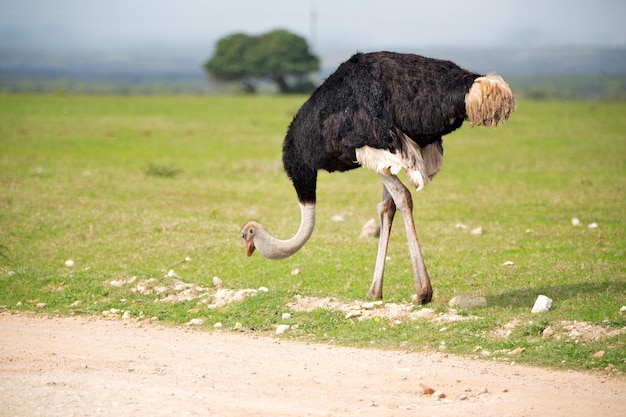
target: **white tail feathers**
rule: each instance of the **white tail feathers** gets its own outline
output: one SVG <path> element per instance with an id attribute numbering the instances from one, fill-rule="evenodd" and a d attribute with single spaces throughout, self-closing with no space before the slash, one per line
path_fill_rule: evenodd
<path id="1" fill-rule="evenodd" d="M 496 74 L 491 74 L 476 78 L 465 98 L 466 111 L 469 122 L 473 125 L 486 126 L 496 126 L 500 123 L 505 122 L 516 107 L 515 98 L 508 84 L 504 81 L 502 77 Z"/>

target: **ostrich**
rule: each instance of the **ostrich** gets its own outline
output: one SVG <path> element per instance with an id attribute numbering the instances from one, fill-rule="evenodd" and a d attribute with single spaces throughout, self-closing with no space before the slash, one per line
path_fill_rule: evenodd
<path id="1" fill-rule="evenodd" d="M 294 117 L 284 141 L 282 157 L 284 168 L 296 191 L 301 211 L 301 223 L 293 238 L 281 240 L 271 235 L 264 226 L 254 220 L 249 222 L 241 229 L 241 237 L 245 240 L 248 257 L 256 250 L 269 259 L 283 259 L 296 253 L 312 236 L 315 220 L 317 171 L 323 169 L 329 172 L 350 170 L 363 166 L 375 171 L 383 182 L 383 197 L 377 207 L 381 228 L 373 278 L 368 297 L 382 300 L 384 267 L 393 219 L 397 208 L 403 217 L 415 282 L 417 302 L 424 305 L 431 301 L 433 292 L 414 225 L 411 193 L 396 175 L 403 169 L 407 172 L 410 184 L 420 191 L 442 167 L 443 157 L 442 137 L 460 127 L 466 119 L 473 125 L 496 126 L 507 119 L 515 107 L 515 98 L 507 83 L 497 74 L 481 75 L 466 71 L 452 62 L 415 55 L 389 52 L 356 53 L 345 62 L 316 89 Z"/>

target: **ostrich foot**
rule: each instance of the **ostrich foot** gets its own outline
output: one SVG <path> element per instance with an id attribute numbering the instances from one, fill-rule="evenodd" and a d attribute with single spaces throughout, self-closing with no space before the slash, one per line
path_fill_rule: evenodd
<path id="1" fill-rule="evenodd" d="M 415 302 L 422 305 L 425 305 L 431 302 L 433 296 L 433 292 L 432 288 L 429 283 L 429 285 L 424 288 L 422 288 L 418 289 L 415 295 Z"/>

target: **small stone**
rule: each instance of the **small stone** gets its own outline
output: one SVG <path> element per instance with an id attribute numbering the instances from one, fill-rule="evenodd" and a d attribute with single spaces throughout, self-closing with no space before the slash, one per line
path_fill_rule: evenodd
<path id="1" fill-rule="evenodd" d="M 623 305 L 620 309 L 620 312 L 626 312 L 626 305 L 624 307 Z"/>
<path id="2" fill-rule="evenodd" d="M 580 226 L 581 224 L 580 220 L 577 218 L 575 217 L 571 219 L 571 224 L 574 226 Z"/>
<path id="3" fill-rule="evenodd" d="M 223 326 L 221 322 L 216 322 L 213 327 L 216 328 L 222 328 Z"/>
<path id="4" fill-rule="evenodd" d="M 175 272 L 174 270 L 169 270 L 166 276 L 167 277 L 171 277 L 180 278 Z"/>
<path id="5" fill-rule="evenodd" d="M 527 349 L 523 347 L 519 347 L 517 348 L 512 350 L 508 352 L 508 355 L 512 355 L 510 356 L 517 355 L 522 353 Z"/>
<path id="6" fill-rule="evenodd" d="M 345 316 L 346 319 L 349 319 L 359 317 L 363 314 L 363 311 L 361 310 L 350 310 Z"/>
<path id="7" fill-rule="evenodd" d="M 461 394 L 459 397 L 459 401 L 460 400 L 462 401 L 467 399 L 469 397 L 465 394 Z"/>
<path id="8" fill-rule="evenodd" d="M 361 230 L 360 237 L 361 238 L 371 238 L 378 237 L 380 234 L 380 226 L 378 222 L 374 219 L 370 219 L 363 225 Z"/>
<path id="9" fill-rule="evenodd" d="M 291 318 L 293 316 L 289 313 L 283 313 L 282 316 L 281 316 L 283 320 L 287 320 Z"/>
<path id="10" fill-rule="evenodd" d="M 41 302 L 36 304 L 36 308 L 41 309 L 45 308 L 47 307 L 47 303 Z"/>
<path id="11" fill-rule="evenodd" d="M 545 312 L 551 309 L 553 305 L 553 300 L 548 297 L 544 295 L 539 295 L 536 300 L 534 305 L 531 311 L 533 313 L 538 313 Z"/>
<path id="12" fill-rule="evenodd" d="M 257 291 L 260 292 L 265 293 L 269 292 L 269 289 L 267 287 L 261 286 L 263 287 L 259 287 Z"/>
<path id="13" fill-rule="evenodd" d="M 445 393 L 441 391 L 435 391 L 434 393 L 433 391 L 432 397 L 438 400 L 446 397 Z"/>
<path id="14" fill-rule="evenodd" d="M 591 222 L 588 226 L 588 228 L 593 229 L 598 228 L 598 224 L 594 222 L 592 224 Z"/>
<path id="15" fill-rule="evenodd" d="M 124 311 L 123 316 L 122 314 L 122 319 L 127 320 L 131 318 L 131 313 L 128 311 Z"/>
<path id="16" fill-rule="evenodd" d="M 461 223 L 457 223 L 455 226 L 455 228 L 461 229 L 465 229 L 463 230 L 470 228 L 466 225 Z"/>
<path id="17" fill-rule="evenodd" d="M 343 215 L 335 215 L 331 217 L 331 221 L 336 222 L 342 222 L 346 221 L 346 217 Z"/>
<path id="18" fill-rule="evenodd" d="M 470 234 L 473 235 L 482 235 L 483 233 L 483 229 L 482 227 L 478 227 L 472 230 L 471 230 Z"/>
<path id="19" fill-rule="evenodd" d="M 23 306 L 23 302 L 19 301 L 16 303 L 16 306 L 21 307 L 19 306 Z"/>
<path id="20" fill-rule="evenodd" d="M 218 288 L 222 286 L 223 281 L 220 278 L 216 276 L 215 275 L 212 279 L 213 283 L 214 286 Z"/>
<path id="21" fill-rule="evenodd" d="M 507 261 L 503 263 L 502 266 L 513 266 L 514 264 L 514 262 L 512 261 Z"/>
<path id="22" fill-rule="evenodd" d="M 187 323 L 188 325 L 197 326 L 204 324 L 204 319 L 200 318 L 193 318 Z"/>
<path id="23" fill-rule="evenodd" d="M 601 350 L 596 352 L 592 355 L 592 356 L 596 358 L 600 358 L 604 357 L 605 353 L 605 351 Z"/>
<path id="24" fill-rule="evenodd" d="M 291 275 L 294 276 L 298 275 L 300 272 L 298 268 L 296 268 L 291 271 Z"/>
<path id="25" fill-rule="evenodd" d="M 484 394 L 488 393 L 488 391 L 487 387 L 483 387 L 479 392 L 479 394 Z"/>
<path id="26" fill-rule="evenodd" d="M 487 299 L 484 297 L 465 295 L 457 295 L 450 300 L 448 304 L 450 307 L 454 307 L 464 309 L 479 307 L 483 307 L 487 305 Z"/>
<path id="27" fill-rule="evenodd" d="M 75 264 L 73 260 L 71 259 L 67 259 L 69 260 L 66 260 L 64 264 L 65 264 L 66 267 L 73 267 Z"/>
<path id="28" fill-rule="evenodd" d="M 286 332 L 286 331 L 290 329 L 290 326 L 285 324 L 281 324 L 277 326 L 276 330 L 276 334 L 282 334 Z"/>
<path id="29" fill-rule="evenodd" d="M 238 330 L 242 329 L 243 326 L 241 322 L 236 322 L 234 326 L 234 329 Z"/>
<path id="30" fill-rule="evenodd" d="M 550 337 L 554 335 L 554 329 L 549 326 L 542 331 L 542 337 Z"/>
<path id="31" fill-rule="evenodd" d="M 112 308 L 109 310 L 110 314 L 118 314 L 120 311 L 121 310 L 114 308 Z"/>
<path id="32" fill-rule="evenodd" d="M 420 393 L 423 395 L 430 395 L 436 392 L 435 391 L 433 388 L 432 388 L 422 383 L 418 383 L 419 387 L 420 387 L 422 392 Z"/>

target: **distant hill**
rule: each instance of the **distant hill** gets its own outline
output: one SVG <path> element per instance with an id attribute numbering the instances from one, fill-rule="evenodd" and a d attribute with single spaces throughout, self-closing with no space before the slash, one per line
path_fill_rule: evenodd
<path id="1" fill-rule="evenodd" d="M 233 86 L 211 83 L 202 71 L 202 64 L 212 53 L 197 49 L 165 48 L 136 48 L 125 51 L 105 52 L 88 51 L 74 52 L 14 50 L 5 46 L 0 52 L 0 91 L 52 92 L 59 91 L 86 93 L 131 94 L 198 94 L 221 93 L 233 91 Z M 465 68 L 481 73 L 497 72 L 510 82 L 518 95 L 539 98 L 557 98 L 590 99 L 601 98 L 626 99 L 626 48 L 579 48 L 480 50 L 437 48 L 439 49 L 400 50 L 453 61 Z M 356 51 L 338 49 L 322 53 L 322 69 L 315 79 L 323 80 L 341 63 Z"/>

